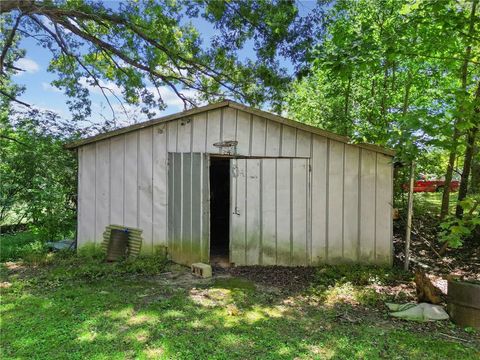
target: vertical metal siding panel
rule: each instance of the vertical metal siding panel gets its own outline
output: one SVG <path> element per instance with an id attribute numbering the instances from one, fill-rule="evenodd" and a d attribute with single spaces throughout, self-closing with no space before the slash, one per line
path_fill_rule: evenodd
<path id="1" fill-rule="evenodd" d="M 251 123 L 251 115 L 238 109 L 237 118 L 237 139 L 238 143 L 237 148 L 237 153 L 240 155 L 249 156 L 251 137 L 250 129 Z"/>
<path id="2" fill-rule="evenodd" d="M 359 206 L 358 202 L 359 198 L 359 148 L 357 147 L 346 145 L 345 150 L 344 179 L 343 220 L 344 243 L 343 256 L 345 260 L 358 261 L 358 230 Z"/>
<path id="3" fill-rule="evenodd" d="M 192 155 L 186 152 L 183 156 L 183 174 L 184 180 L 182 186 L 182 197 L 183 201 L 182 210 L 182 220 L 183 218 L 182 227 L 182 253 L 186 259 L 186 263 L 192 263 L 195 259 L 192 258 L 192 236 L 191 232 L 192 226 L 192 221 L 191 217 L 192 211 L 192 205 L 191 188 L 193 180 L 192 173 Z"/>
<path id="4" fill-rule="evenodd" d="M 207 113 L 206 112 L 194 115 L 192 124 L 193 128 L 192 141 L 192 152 L 205 152 L 206 150 L 205 146 L 206 142 Z"/>
<path id="5" fill-rule="evenodd" d="M 370 263 L 375 260 L 375 198 L 376 176 L 375 167 L 376 169 L 376 153 L 372 151 L 361 149 L 361 162 L 360 167 L 361 171 L 360 180 L 360 227 L 359 262 Z"/>
<path id="6" fill-rule="evenodd" d="M 311 148 L 312 134 L 306 131 L 301 130 L 297 129 L 296 144 L 296 156 L 299 157 L 310 157 L 311 153 Z"/>
<path id="7" fill-rule="evenodd" d="M 174 250 L 175 243 L 174 236 L 174 218 L 173 213 L 175 201 L 174 193 L 175 183 L 174 175 L 175 163 L 175 158 L 173 153 L 168 153 L 168 194 L 167 192 L 168 200 L 168 215 L 167 220 L 168 218 L 167 235 L 168 240 L 167 244 L 169 253 L 172 258 L 172 260 L 175 253 Z"/>
<path id="8" fill-rule="evenodd" d="M 237 265 L 246 265 L 246 232 L 245 234 L 246 226 L 246 209 L 245 205 L 246 199 L 246 159 L 232 159 L 233 171 L 233 181 L 235 189 L 231 188 L 236 192 L 235 202 L 232 202 L 232 218 L 231 225 L 232 229 L 231 244 L 231 261 Z"/>
<path id="9" fill-rule="evenodd" d="M 123 225 L 124 192 L 124 176 L 125 136 L 121 135 L 111 138 L 110 149 L 110 187 L 111 191 L 110 202 L 110 223 L 112 224 Z"/>
<path id="10" fill-rule="evenodd" d="M 166 123 L 167 129 L 168 142 L 168 146 L 167 151 L 170 152 L 177 152 L 178 136 L 178 121 L 171 121 Z"/>
<path id="11" fill-rule="evenodd" d="M 246 199 L 246 239 L 247 265 L 256 265 L 260 264 L 261 237 L 260 218 L 260 159 L 246 159 Z"/>
<path id="12" fill-rule="evenodd" d="M 80 213 L 79 234 L 79 246 L 85 245 L 87 243 L 95 241 L 95 174 L 96 143 L 81 147 L 81 152 L 81 191 L 79 195 L 79 209 Z"/>
<path id="13" fill-rule="evenodd" d="M 266 119 L 258 116 L 253 116 L 252 123 L 252 128 L 251 151 L 251 156 L 265 156 L 265 143 L 266 123 Z"/>
<path id="14" fill-rule="evenodd" d="M 110 151 L 110 138 L 96 143 L 96 154 L 95 199 L 95 242 L 99 244 L 103 239 L 103 233 L 105 229 L 109 224 L 109 219 L 110 213 L 109 209 L 110 203 L 110 184 L 109 175 L 110 167 L 109 163 L 110 161 L 109 157 Z"/>
<path id="15" fill-rule="evenodd" d="M 125 135 L 125 163 L 124 176 L 125 180 L 124 197 L 124 225 L 133 227 L 137 227 L 137 161 L 138 139 L 138 132 L 133 132 Z"/>
<path id="16" fill-rule="evenodd" d="M 210 258 L 210 195 L 209 172 L 209 156 L 206 154 L 201 154 L 201 162 L 202 176 L 200 181 L 202 184 L 202 210 L 203 208 L 202 217 L 202 230 L 203 228 L 202 245 L 201 258 L 203 262 L 209 262 Z"/>
<path id="17" fill-rule="evenodd" d="M 262 159 L 262 177 L 261 181 L 262 213 L 262 265 L 276 265 L 276 175 L 276 159 Z"/>
<path id="18" fill-rule="evenodd" d="M 318 264 L 326 261 L 327 251 L 326 229 L 327 195 L 327 152 L 327 139 L 314 134 L 312 141 L 312 157 L 311 161 L 312 167 L 311 186 L 312 210 L 312 251 L 311 257 L 313 265 Z"/>
<path id="19" fill-rule="evenodd" d="M 329 164 L 328 174 L 329 178 L 328 183 L 329 184 L 328 191 L 328 262 L 341 262 L 343 256 L 342 252 L 343 246 L 343 192 L 344 152 L 345 144 L 335 141 L 330 141 Z"/>
<path id="20" fill-rule="evenodd" d="M 277 231 L 277 265 L 290 265 L 291 261 L 291 243 L 290 239 L 291 231 L 291 211 L 290 194 L 291 186 L 290 182 L 291 178 L 290 159 L 277 159 L 277 170 L 276 174 L 277 186 L 277 195 L 276 193 L 277 201 L 276 215 Z"/>
<path id="21" fill-rule="evenodd" d="M 138 226 L 142 231 L 142 236 L 143 240 L 142 249 L 142 253 L 152 253 L 153 249 L 152 230 L 152 221 L 153 223 L 152 212 L 153 184 L 152 181 L 153 176 L 152 171 L 152 152 L 153 128 L 151 127 L 139 130 L 139 138 L 138 171 Z"/>
<path id="22" fill-rule="evenodd" d="M 216 110 L 212 110 L 208 112 L 207 131 L 207 135 L 206 152 L 211 153 L 219 153 L 220 148 L 213 146 L 213 144 L 219 142 L 221 139 L 221 108 Z"/>
<path id="23" fill-rule="evenodd" d="M 281 156 L 284 157 L 293 157 L 295 156 L 296 146 L 296 128 L 295 128 L 288 126 L 283 125 L 282 128 L 282 137 Z"/>
<path id="24" fill-rule="evenodd" d="M 308 163 L 308 159 L 292 159 L 292 177 L 291 193 L 292 203 L 292 265 L 307 265 L 307 211 L 307 206 L 308 202 L 307 197 L 307 185 Z"/>
<path id="25" fill-rule="evenodd" d="M 280 156 L 280 151 L 281 129 L 281 124 L 267 119 L 267 132 L 266 136 L 265 155 L 268 156 Z"/>
<path id="26" fill-rule="evenodd" d="M 183 118 L 175 121 L 178 123 L 177 129 L 178 131 L 178 139 L 177 152 L 191 152 L 191 148 L 192 124 L 192 118 Z"/>
<path id="27" fill-rule="evenodd" d="M 78 247 L 82 245 L 84 237 L 83 230 L 84 232 L 83 225 L 83 199 L 85 192 L 83 188 L 83 166 L 84 168 L 83 161 L 83 148 L 81 147 L 77 149 L 77 160 L 78 164 L 77 177 L 77 215 L 76 222 L 77 220 L 76 227 L 76 242 Z"/>
<path id="28" fill-rule="evenodd" d="M 377 182 L 376 191 L 376 256 L 375 261 L 380 264 L 390 264 L 391 260 L 391 232 L 390 232 L 392 217 L 392 206 L 391 202 L 392 194 L 391 163 L 391 158 L 382 154 L 377 154 L 377 169 L 376 180 Z"/>
<path id="29" fill-rule="evenodd" d="M 173 239 L 172 244 L 172 256 L 173 260 L 181 263 L 183 260 L 181 251 L 182 229 L 182 205 L 183 201 L 182 196 L 182 184 L 183 180 L 182 175 L 182 160 L 183 162 L 182 154 L 176 153 L 172 155 L 174 159 L 173 166 L 173 198 L 174 198 L 172 214 L 173 220 L 172 218 L 173 228 L 172 234 Z"/>
<path id="30" fill-rule="evenodd" d="M 222 137 L 222 141 L 234 141 L 236 138 L 236 110 L 232 108 L 228 107 L 227 107 L 223 109 L 223 118 Z"/>
<path id="31" fill-rule="evenodd" d="M 167 192 L 167 173 L 168 167 L 166 145 L 167 140 L 166 127 L 164 123 L 153 128 L 153 195 L 152 199 L 153 215 L 153 228 L 152 233 L 154 250 L 157 245 L 167 246 Z"/>
<path id="32" fill-rule="evenodd" d="M 191 172 L 192 176 L 191 193 L 191 249 L 192 257 L 196 260 L 203 261 L 202 256 L 203 222 L 203 212 L 202 201 L 203 181 L 198 181 L 202 179 L 202 161 L 201 154 L 197 153 L 192 153 L 192 168 Z"/>

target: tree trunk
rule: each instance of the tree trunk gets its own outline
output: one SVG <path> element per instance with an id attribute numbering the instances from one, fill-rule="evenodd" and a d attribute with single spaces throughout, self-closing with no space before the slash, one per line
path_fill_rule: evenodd
<path id="1" fill-rule="evenodd" d="M 463 213 L 463 209 L 458 203 L 464 199 L 467 195 L 468 191 L 468 182 L 470 174 L 473 156 L 474 152 L 475 142 L 479 128 L 480 105 L 476 105 L 474 109 L 474 113 L 472 115 L 473 127 L 469 129 L 467 136 L 467 141 L 464 161 L 459 190 L 458 196 L 458 200 L 456 210 L 456 217 L 462 217 Z M 476 102 L 480 101 L 480 83 L 479 81 L 475 95 L 474 101 Z"/>
<path id="2" fill-rule="evenodd" d="M 448 214 L 449 206 L 449 201 L 450 187 L 457 150 L 458 141 L 460 134 L 458 127 L 460 120 L 458 117 L 454 124 L 454 131 L 452 139 L 452 147 L 450 153 L 449 158 L 443 191 L 442 202 L 441 206 L 440 219 L 443 219 Z M 464 59 L 461 70 L 462 93 L 466 95 L 467 89 L 467 84 L 468 66 L 471 55 L 472 48 L 471 41 L 471 37 L 474 33 L 476 7 L 478 3 L 478 0 L 473 0 L 471 10 L 468 35 L 469 35 L 470 43 L 466 46 Z M 463 114 L 463 105 L 464 99 L 461 100 L 460 107 L 460 114 Z"/>

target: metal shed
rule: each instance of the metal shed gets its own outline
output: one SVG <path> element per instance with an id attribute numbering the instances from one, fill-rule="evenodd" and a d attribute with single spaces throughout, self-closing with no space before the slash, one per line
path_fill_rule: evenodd
<path id="1" fill-rule="evenodd" d="M 172 259 L 178 263 L 208 262 L 217 254 L 227 256 L 229 262 L 238 265 L 312 265 L 327 263 L 355 262 L 385 264 L 392 264 L 392 225 L 393 151 L 369 144 L 349 144 L 348 138 L 230 101 L 224 101 L 120 129 L 68 144 L 66 148 L 77 149 L 79 162 L 78 181 L 78 214 L 77 237 L 78 247 L 90 242 L 100 243 L 106 226 L 115 224 L 138 228 L 143 231 L 143 252 L 150 253 L 166 246 Z"/>

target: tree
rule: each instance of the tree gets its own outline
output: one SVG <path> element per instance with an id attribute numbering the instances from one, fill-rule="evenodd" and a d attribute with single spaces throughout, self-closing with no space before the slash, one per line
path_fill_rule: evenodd
<path id="1" fill-rule="evenodd" d="M 53 85 L 63 90 L 69 97 L 69 108 L 76 119 L 88 117 L 91 112 L 87 84 L 99 87 L 115 116 L 110 97 L 116 95 L 108 84 L 112 83 L 122 89 L 121 103 L 140 105 L 148 117 L 165 107 L 160 91 L 163 86 L 171 89 L 184 103 L 186 107 L 195 106 L 199 100 L 212 100 L 229 97 L 251 104 L 258 104 L 268 101 L 275 103 L 279 96 L 279 90 L 286 86 L 288 79 L 276 60 L 276 48 L 283 49 L 284 56 L 290 53 L 290 43 L 301 29 L 312 31 L 313 26 L 307 27 L 306 23 L 312 23 L 312 18 L 301 19 L 293 2 L 281 0 L 269 1 L 230 2 L 149 0 L 131 1 L 107 4 L 92 0 L 41 1 L 29 0 L 6 0 L 1 3 L 0 10 L 6 25 L 3 35 L 5 40 L 0 59 L 0 74 L 15 67 L 9 56 L 13 39 L 27 37 L 35 39 L 38 45 L 49 49 L 52 55 L 49 70 L 58 75 Z M 203 43 L 199 31 L 187 20 L 188 16 L 198 16 L 211 23 L 221 34 L 212 39 L 211 47 Z M 259 61 L 240 61 L 238 53 L 252 38 L 255 44 L 254 49 Z M 4 96 L 19 102 L 15 93 L 2 90 Z M 294 44 L 297 51 L 306 46 L 304 42 Z M 281 12 L 274 11 L 277 6 Z"/>

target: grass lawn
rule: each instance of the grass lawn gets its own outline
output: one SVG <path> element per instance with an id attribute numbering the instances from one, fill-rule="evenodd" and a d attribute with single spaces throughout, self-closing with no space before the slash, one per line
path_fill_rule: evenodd
<path id="1" fill-rule="evenodd" d="M 47 259 L 40 265 L 31 265 L 19 262 L 7 262 L 2 265 L 1 340 L 2 359 L 205 359 L 406 359 L 474 359 L 480 356 L 478 334 L 466 331 L 446 322 L 423 324 L 405 322 L 389 318 L 382 302 L 390 297 L 377 291 L 384 285 L 408 281 L 410 276 L 391 270 L 360 267 L 326 267 L 313 273 L 313 279 L 307 287 L 286 291 L 280 288 L 257 283 L 225 274 L 206 280 L 192 278 L 187 269 L 167 263 L 159 258 L 140 259 L 135 262 L 112 265 L 103 263 L 98 256 L 66 256 L 61 254 Z"/>

